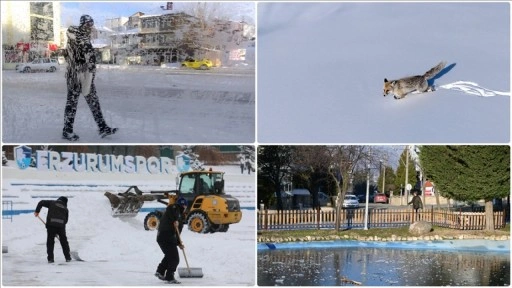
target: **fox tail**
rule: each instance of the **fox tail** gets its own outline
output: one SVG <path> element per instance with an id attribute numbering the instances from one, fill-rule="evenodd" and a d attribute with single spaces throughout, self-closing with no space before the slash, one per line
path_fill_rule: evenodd
<path id="1" fill-rule="evenodd" d="M 446 62 L 442 61 L 444 62 L 441 62 L 437 65 L 429 70 L 423 75 L 426 79 L 430 79 L 437 75 L 445 66 L 446 64 Z"/>

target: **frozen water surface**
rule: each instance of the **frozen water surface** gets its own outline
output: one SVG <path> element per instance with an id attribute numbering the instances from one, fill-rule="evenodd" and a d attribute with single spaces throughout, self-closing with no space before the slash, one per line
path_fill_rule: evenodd
<path id="1" fill-rule="evenodd" d="M 359 282 L 366 286 L 450 286 L 454 285 L 475 286 L 501 286 L 510 284 L 510 255 L 508 241 L 485 241 L 464 243 L 459 241 L 447 241 L 438 245 L 423 246 L 396 243 L 389 245 L 390 243 L 374 245 L 368 244 L 340 246 L 340 244 L 335 245 L 305 244 L 291 246 L 295 248 L 279 247 L 275 250 L 265 249 L 258 249 L 258 285 L 267 286 L 281 285 L 288 286 L 336 286 L 345 284 L 341 279 L 345 278 Z M 494 250 L 491 252 L 481 252 L 485 250 Z M 484 248 L 489 244 L 491 248 Z M 466 250 L 459 250 L 464 246 Z"/>

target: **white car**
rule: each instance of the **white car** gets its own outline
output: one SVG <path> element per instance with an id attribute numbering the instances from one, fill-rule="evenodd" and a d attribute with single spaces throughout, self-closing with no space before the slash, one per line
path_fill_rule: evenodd
<path id="1" fill-rule="evenodd" d="M 358 196 L 352 195 L 345 195 L 344 199 L 343 204 L 342 203 L 343 208 L 359 208 L 359 201 L 357 197 Z"/>
<path id="2" fill-rule="evenodd" d="M 40 59 L 36 59 L 29 63 L 23 63 L 16 65 L 16 70 L 19 72 L 28 73 L 34 71 L 38 71 L 55 72 L 58 68 L 59 64 L 57 60 L 53 59 L 45 58 L 38 58 Z"/>

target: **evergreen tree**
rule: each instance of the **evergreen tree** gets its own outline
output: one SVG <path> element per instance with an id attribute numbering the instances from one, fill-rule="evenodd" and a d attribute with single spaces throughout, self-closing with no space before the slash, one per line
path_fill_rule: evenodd
<path id="1" fill-rule="evenodd" d="M 474 146 L 460 145 L 458 146 L 422 146 L 420 149 L 420 156 L 421 162 L 427 176 L 436 183 L 437 190 L 442 196 L 461 201 L 472 201 L 485 200 L 486 204 L 486 230 L 494 230 L 493 211 L 492 199 L 497 198 L 503 198 L 510 194 L 510 146 Z"/>
<path id="2" fill-rule="evenodd" d="M 255 169 L 255 146 L 249 145 L 241 145 L 237 147 L 240 149 L 240 153 L 237 156 L 238 160 L 239 158 L 240 163 L 243 163 L 245 169 Z M 250 173 L 252 171 L 249 171 L 249 175 Z"/>
<path id="3" fill-rule="evenodd" d="M 283 203 L 281 197 L 281 185 L 284 179 L 288 177 L 291 171 L 291 167 L 293 148 L 292 146 L 258 146 L 258 199 L 269 201 L 275 193 L 278 211 L 283 209 Z"/>
<path id="4" fill-rule="evenodd" d="M 407 146 L 402 153 L 399 160 L 398 166 L 395 177 L 394 184 L 396 188 L 396 195 L 400 195 L 400 191 L 401 187 L 405 192 L 405 176 L 406 172 L 405 172 L 407 160 Z M 415 165 L 413 160 L 409 154 L 408 167 L 408 179 L 407 184 L 413 185 L 416 181 L 416 174 Z"/>
<path id="5" fill-rule="evenodd" d="M 181 146 L 182 150 L 178 152 L 178 156 L 182 154 L 184 154 L 190 158 L 190 168 L 194 171 L 204 171 L 205 169 L 203 166 L 204 163 L 199 160 L 199 155 L 194 152 L 195 145 L 185 145 Z"/>

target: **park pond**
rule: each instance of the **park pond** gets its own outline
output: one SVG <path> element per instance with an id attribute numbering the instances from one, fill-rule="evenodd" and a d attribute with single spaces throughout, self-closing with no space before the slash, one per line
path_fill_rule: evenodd
<path id="1" fill-rule="evenodd" d="M 298 243 L 258 244 L 258 256 L 257 281 L 259 286 L 335 286 L 347 284 L 344 280 L 353 280 L 365 286 L 495 286 L 510 285 L 510 241 L 474 240 L 379 242 L 337 241 Z"/>

